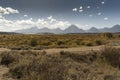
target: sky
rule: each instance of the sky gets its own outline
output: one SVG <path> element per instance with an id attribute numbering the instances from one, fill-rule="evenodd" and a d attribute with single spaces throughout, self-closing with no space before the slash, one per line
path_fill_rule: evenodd
<path id="1" fill-rule="evenodd" d="M 0 31 L 12 31 L 34 27 L 42 28 L 45 27 L 52 29 L 55 28 L 59 28 L 64 29 L 73 24 L 83 29 L 88 29 L 92 27 L 101 28 L 107 27 L 111 27 L 114 25 L 119 24 L 120 20 L 120 0 L 0 0 Z"/>

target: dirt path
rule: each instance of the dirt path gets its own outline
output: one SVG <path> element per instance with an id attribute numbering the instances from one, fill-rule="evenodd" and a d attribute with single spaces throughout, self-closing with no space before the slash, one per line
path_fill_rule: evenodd
<path id="1" fill-rule="evenodd" d="M 10 49 L 4 48 L 0 48 L 0 52 L 9 51 L 10 51 Z"/>
<path id="2" fill-rule="evenodd" d="M 15 80 L 11 78 L 8 78 L 4 77 L 4 73 L 5 74 L 9 72 L 9 68 L 8 68 L 4 66 L 0 66 L 0 80 Z"/>
<path id="3" fill-rule="evenodd" d="M 57 48 L 49 49 L 37 50 L 33 50 L 31 51 L 36 51 L 40 52 L 38 51 L 43 52 L 44 51 L 48 53 L 49 54 L 58 53 L 62 51 L 67 51 L 77 53 L 83 52 L 96 51 L 100 50 L 105 46 L 92 46 L 88 47 L 84 46 L 86 47 L 82 47 L 68 48 Z M 12 51 L 10 49 L 2 48 L 0 48 L 0 52 L 8 51 Z M 114 46 L 112 47 L 120 48 L 120 46 Z M 19 51 L 21 51 L 20 49 Z"/>
<path id="4" fill-rule="evenodd" d="M 65 51 L 77 53 L 83 52 L 96 51 L 100 50 L 105 46 L 93 46 L 91 47 L 83 47 L 69 48 L 59 48 L 55 49 L 57 48 L 52 49 L 48 49 L 42 50 L 40 51 L 44 51 L 50 54 L 54 53 L 58 53 L 62 51 Z M 120 48 L 120 46 L 115 46 L 113 47 Z"/>

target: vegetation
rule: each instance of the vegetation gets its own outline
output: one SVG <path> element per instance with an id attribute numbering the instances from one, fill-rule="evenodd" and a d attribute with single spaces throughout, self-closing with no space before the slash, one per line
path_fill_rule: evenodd
<path id="1" fill-rule="evenodd" d="M 109 47 L 105 47 L 100 51 L 92 51 L 88 53 L 90 54 L 86 54 L 86 52 L 80 53 L 80 54 L 68 52 L 60 51 L 62 52 L 52 55 L 54 54 L 46 54 L 46 52 L 45 51 L 41 52 L 25 51 L 17 51 L 1 52 L 0 55 L 0 63 L 9 67 L 10 69 L 10 71 L 5 75 L 15 79 L 24 80 L 120 80 L 120 53 L 120 49 L 113 48 Z"/>
<path id="2" fill-rule="evenodd" d="M 113 36 L 113 34 L 111 33 L 103 33 L 103 36 L 108 38 L 112 38 Z"/>
<path id="3" fill-rule="evenodd" d="M 118 49 L 111 47 L 105 47 L 101 52 L 103 56 L 104 56 L 106 61 L 113 66 L 116 67 L 120 68 L 120 49 Z M 107 52 L 106 53 L 106 51 L 107 51 Z"/>
<path id="4" fill-rule="evenodd" d="M 2 47 L 6 47 L 12 49 L 20 50 L 31 49 L 29 50 L 33 49 L 37 49 L 52 48 L 62 48 L 75 47 L 86 46 L 90 46 L 105 45 L 111 43 L 111 41 L 116 41 L 120 40 L 119 34 L 106 33 L 103 33 L 99 34 L 63 34 L 59 35 L 49 34 L 51 35 L 45 34 L 44 34 L 27 35 L 26 33 L 26 35 L 20 34 L 11 34 L 7 35 L 3 34 L 0 35 L 0 46 Z"/>

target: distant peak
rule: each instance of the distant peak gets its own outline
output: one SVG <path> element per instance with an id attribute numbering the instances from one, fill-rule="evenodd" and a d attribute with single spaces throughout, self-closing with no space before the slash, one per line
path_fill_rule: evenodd
<path id="1" fill-rule="evenodd" d="M 97 28 L 93 27 L 89 28 L 92 30 L 97 30 Z"/>
<path id="2" fill-rule="evenodd" d="M 67 28 L 73 28 L 76 29 L 74 28 L 79 29 L 76 25 L 72 25 Z"/>
<path id="3" fill-rule="evenodd" d="M 120 27 L 120 25 L 118 24 L 116 25 L 112 26 L 114 27 Z"/>

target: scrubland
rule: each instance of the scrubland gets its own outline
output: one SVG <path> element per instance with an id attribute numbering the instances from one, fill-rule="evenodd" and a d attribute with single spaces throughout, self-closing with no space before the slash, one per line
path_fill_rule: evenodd
<path id="1" fill-rule="evenodd" d="M 4 65 L 5 67 L 9 69 L 9 71 L 2 76 L 9 78 L 10 78 L 14 80 L 120 80 L 120 48 L 112 47 L 113 46 L 120 46 L 120 34 L 102 33 L 100 34 L 74 34 L 54 35 L 55 34 L 47 35 L 43 34 L 27 35 L 20 34 L 6 35 L 0 35 L 0 42 L 1 48 L 7 48 L 11 50 L 7 51 L 4 51 L 0 52 L 0 65 Z M 101 46 L 99 45 L 104 45 L 104 47 L 103 47 L 98 50 L 94 50 L 78 52 L 76 53 L 62 50 L 62 51 L 56 53 L 50 54 L 44 50 L 51 48 L 68 48 L 73 49 L 70 47 L 80 47 L 85 46 L 83 47 L 90 46 Z M 43 50 L 41 51 L 34 51 L 36 50 Z"/>
<path id="2" fill-rule="evenodd" d="M 101 33 L 99 34 L 60 34 L 62 35 L 58 34 L 59 35 L 52 34 L 48 35 L 50 34 L 36 34 L 32 35 L 32 34 L 27 35 L 23 34 L 14 34 L 8 35 L 10 34 L 6 35 L 0 35 L 0 47 L 5 47 L 15 50 L 32 50 L 30 49 L 38 50 L 52 48 L 63 48 L 76 47 L 87 46 L 91 46 L 108 45 L 110 44 L 115 45 L 120 45 L 120 34 L 105 33 Z"/>
<path id="3" fill-rule="evenodd" d="M 4 75 L 4 76 L 8 77 L 12 77 L 13 79 L 26 80 L 120 80 L 120 48 L 106 47 L 105 47 L 99 51 L 92 51 L 86 54 L 86 53 L 77 54 L 75 53 L 61 51 L 60 53 L 52 54 L 47 54 L 44 52 L 23 51 L 19 52 L 17 51 L 1 52 L 0 55 L 0 64 L 3 65 L 4 65 L 10 69 L 9 72 Z"/>

